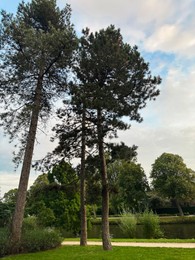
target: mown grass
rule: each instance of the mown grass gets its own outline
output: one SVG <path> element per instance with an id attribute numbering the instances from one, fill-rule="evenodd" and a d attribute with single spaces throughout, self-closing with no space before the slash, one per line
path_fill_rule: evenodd
<path id="1" fill-rule="evenodd" d="M 79 259 L 80 260 L 108 260 L 106 259 L 115 260 L 129 260 L 127 259 L 134 260 L 183 260 L 183 259 L 188 260 L 195 260 L 195 249 L 166 248 L 155 248 L 133 247 L 113 247 L 113 250 L 109 251 L 103 251 L 101 246 L 90 246 L 86 247 L 74 246 L 64 246 L 59 248 L 42 252 L 11 256 L 2 258 L 6 260 L 38 260 L 36 259 L 43 260 L 75 260 Z"/>

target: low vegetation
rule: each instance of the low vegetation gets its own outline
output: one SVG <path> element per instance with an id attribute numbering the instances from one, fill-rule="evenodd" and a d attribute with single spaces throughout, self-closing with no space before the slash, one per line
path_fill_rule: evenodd
<path id="1" fill-rule="evenodd" d="M 123 231 L 124 235 L 125 235 L 130 238 L 134 238 L 136 235 L 137 218 L 136 218 L 135 214 L 127 213 L 129 212 L 125 212 L 121 215 L 120 220 L 119 226 L 122 231 Z"/>
<path id="2" fill-rule="evenodd" d="M 162 224 L 177 224 L 184 223 L 182 224 L 189 223 L 195 223 L 195 215 L 193 216 L 182 216 L 184 217 L 178 216 L 159 216 L 159 223 Z M 109 222 L 111 225 L 114 224 L 119 224 L 121 220 L 121 216 L 118 216 L 114 217 L 114 216 L 109 218 Z M 101 218 L 97 217 L 98 218 L 94 219 L 91 220 L 92 224 L 101 224 Z M 138 225 L 142 223 L 140 221 L 139 218 L 137 223 Z"/>
<path id="3" fill-rule="evenodd" d="M 109 260 L 127 259 L 136 260 L 140 259 L 145 260 L 157 260 L 155 259 L 162 260 L 168 259 L 175 260 L 194 260 L 195 253 L 193 249 L 166 248 L 154 248 L 132 247 L 114 247 L 113 250 L 106 252 L 102 250 L 102 247 L 98 246 L 90 246 L 86 247 L 74 246 L 64 246 L 59 248 L 42 252 L 26 254 L 11 256 L 3 258 L 3 259 L 8 260 L 38 260 L 36 259 L 43 260 L 52 260 L 67 259 L 67 255 L 69 260 L 83 259 L 84 260 L 91 259 L 96 260 L 102 259 Z"/>
<path id="4" fill-rule="evenodd" d="M 160 228 L 160 224 L 158 215 L 155 214 L 151 211 L 145 211 L 140 217 L 140 221 L 143 226 L 143 234 L 145 238 L 159 238 L 163 237 L 163 233 Z"/>
<path id="5" fill-rule="evenodd" d="M 51 249 L 60 246 L 63 239 L 58 231 L 50 228 L 46 228 L 36 227 L 32 223 L 34 222 L 28 221 L 29 222 L 24 224 L 25 228 L 23 229 L 21 241 L 18 245 L 17 251 L 21 253 L 28 252 L 36 252 Z M 5 228 L 1 228 L 0 231 L 0 257 L 4 256 L 9 254 L 10 250 L 9 239 L 9 233 L 7 229 Z"/>
<path id="6" fill-rule="evenodd" d="M 160 228 L 160 224 L 158 215 L 155 214 L 151 211 L 146 210 L 144 213 L 140 214 L 133 214 L 126 212 L 125 212 L 121 215 L 119 224 L 118 224 L 120 228 L 127 237 L 131 238 L 135 238 L 136 236 L 137 222 L 141 223 L 143 227 L 143 234 L 144 238 L 150 238 L 148 239 L 155 238 L 159 238 L 163 237 L 163 233 Z"/>

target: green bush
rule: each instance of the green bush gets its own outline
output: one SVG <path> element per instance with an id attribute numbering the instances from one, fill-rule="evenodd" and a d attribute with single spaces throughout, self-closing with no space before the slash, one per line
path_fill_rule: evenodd
<path id="1" fill-rule="evenodd" d="M 120 229 L 123 231 L 124 235 L 125 235 L 129 238 L 135 238 L 136 234 L 137 219 L 135 215 L 131 213 L 127 212 L 125 212 L 121 214 L 119 225 Z"/>
<path id="2" fill-rule="evenodd" d="M 1 257 L 7 254 L 8 252 L 8 232 L 7 228 L 0 228 L 0 257 Z"/>
<path id="3" fill-rule="evenodd" d="M 54 225 L 55 223 L 56 218 L 55 217 L 54 213 L 52 209 L 48 208 L 47 209 L 46 207 L 42 209 L 37 215 L 38 223 L 42 226 L 49 227 Z"/>
<path id="4" fill-rule="evenodd" d="M 23 231 L 32 230 L 36 229 L 37 227 L 38 229 L 37 217 L 33 216 L 28 216 L 30 217 L 24 218 L 23 222 L 23 226 L 22 227 Z"/>
<path id="5" fill-rule="evenodd" d="M 146 210 L 141 216 L 140 220 L 143 225 L 143 230 L 144 238 L 158 238 L 163 237 L 163 233 L 160 228 L 160 223 L 158 215 L 155 214 L 151 211 Z"/>
<path id="6" fill-rule="evenodd" d="M 54 248 L 61 245 L 61 243 L 63 239 L 58 231 L 57 231 L 53 229 L 49 228 L 47 229 L 42 229 L 28 230 L 23 233 L 20 247 L 22 252 L 35 252 L 49 249 Z"/>
<path id="7" fill-rule="evenodd" d="M 45 229 L 41 228 L 39 229 L 36 227 L 33 231 L 32 227 L 27 225 L 23 230 L 20 244 L 18 246 L 18 252 L 22 253 L 25 252 L 36 252 L 49 249 L 55 248 L 61 245 L 61 243 L 63 239 L 58 231 L 55 230 L 50 228 Z M 9 247 L 10 249 L 9 240 L 9 233 L 7 229 L 3 228 L 4 229 L 0 229 L 0 257 L 7 255 L 10 252 Z M 29 222 L 33 219 L 28 219 Z"/>

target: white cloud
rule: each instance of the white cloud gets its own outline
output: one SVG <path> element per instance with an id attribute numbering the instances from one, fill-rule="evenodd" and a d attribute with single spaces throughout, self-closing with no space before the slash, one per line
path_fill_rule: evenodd
<path id="1" fill-rule="evenodd" d="M 12 189 L 18 188 L 20 175 L 20 171 L 14 172 L 11 173 L 11 172 L 0 171 L 0 189 L 1 193 L 0 194 L 0 198 L 3 197 L 4 193 L 8 192 L 11 188 Z M 32 172 L 29 178 L 29 183 L 28 187 L 30 187 L 33 183 L 35 179 L 36 179 L 38 175 L 36 173 Z"/>
<path id="2" fill-rule="evenodd" d="M 145 44 L 145 48 L 150 51 L 159 51 L 170 52 L 174 53 L 191 57 L 191 56 L 195 56 L 195 29 L 184 30 L 181 26 L 174 24 L 166 24 L 156 29 L 156 31 L 146 40 Z"/>
<path id="3" fill-rule="evenodd" d="M 147 123 L 143 123 L 139 125 L 133 125 L 131 129 L 124 132 L 119 132 L 119 140 L 123 141 L 130 146 L 134 144 L 138 145 L 138 162 L 142 165 L 148 177 L 151 170 L 151 166 L 154 162 L 156 158 L 160 156 L 164 152 L 176 154 L 181 155 L 184 161 L 189 168 L 195 169 L 195 160 L 194 162 L 195 154 L 195 133 L 194 128 L 195 130 L 195 125 L 190 127 L 185 127 L 179 130 L 176 128 L 167 126 L 155 128 L 147 125 Z"/>
<path id="4" fill-rule="evenodd" d="M 195 79 L 195 67 L 191 66 L 193 67 L 188 68 L 189 72 L 184 71 L 184 68 L 172 68 L 174 67 L 169 68 L 169 71 L 162 88 L 161 94 L 159 98 L 159 107 L 158 109 L 162 124 L 171 126 L 180 127 L 187 127 L 193 125 L 195 121 L 195 108 L 194 104 L 195 96 L 195 89 L 194 85 Z"/>
<path id="5" fill-rule="evenodd" d="M 187 71 L 180 67 L 170 67 L 166 79 L 164 80 L 160 95 L 155 102 L 152 102 L 144 109 L 143 114 L 144 121 L 140 124 L 133 123 L 131 129 L 125 132 L 120 132 L 119 139 L 123 141 L 130 146 L 134 144 L 138 145 L 138 160 L 142 165 L 148 176 L 151 169 L 151 165 L 155 159 L 165 152 L 177 154 L 181 156 L 188 167 L 195 170 L 195 123 L 195 107 L 194 103 L 195 97 L 195 89 L 194 85 L 195 79 L 195 66 L 190 66 Z"/>
<path id="6" fill-rule="evenodd" d="M 117 1 L 107 0 L 108 1 L 102 0 L 97 1 L 95 0 L 79 0 L 81 1 L 74 0 L 70 0 L 67 2 L 71 5 L 72 11 L 72 17 L 76 27 L 79 32 L 83 29 L 81 28 L 89 27 L 93 31 L 95 31 L 113 24 L 125 31 L 125 37 L 129 34 L 131 42 L 138 42 L 143 40 L 143 35 L 145 35 L 147 31 L 154 27 L 158 26 L 163 20 L 170 19 L 175 11 L 175 8 L 173 8 L 173 1 L 169 0 L 162 1 L 152 0 L 143 1 L 145 0 L 130 1 L 128 0 Z M 61 7 L 65 5 L 66 1 L 64 0 L 58 0 L 58 3 Z"/>
<path id="7" fill-rule="evenodd" d="M 111 24 L 114 24 L 121 29 L 126 41 L 133 45 L 136 44 L 143 44 L 146 51 L 156 51 L 171 52 L 183 55 L 186 55 L 190 57 L 195 55 L 195 19 L 194 14 L 195 6 L 195 2 L 192 0 L 185 1 L 181 0 L 166 0 L 162 1 L 156 0 L 131 0 L 133 1 L 125 0 L 118 1 L 106 0 L 108 1 L 102 0 L 97 1 L 95 0 L 68 0 L 72 8 L 72 17 L 77 30 L 81 32 L 82 28 L 88 27 L 93 31 L 97 31 L 102 28 L 104 28 Z M 59 0 L 58 2 L 61 6 L 65 4 L 65 0 Z"/>

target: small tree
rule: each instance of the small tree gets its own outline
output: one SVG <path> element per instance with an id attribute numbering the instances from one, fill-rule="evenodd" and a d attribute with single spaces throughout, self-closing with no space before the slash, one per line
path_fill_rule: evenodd
<path id="1" fill-rule="evenodd" d="M 118 213 L 122 210 L 133 212 L 141 212 L 147 208 L 147 192 L 149 189 L 149 187 L 146 176 L 143 169 L 140 164 L 137 164 L 133 162 L 121 161 L 118 160 L 109 165 L 108 166 L 108 171 L 110 176 L 115 175 L 115 182 L 116 188 L 115 192 L 111 196 L 111 205 L 115 206 Z M 111 181 L 112 184 L 112 178 Z"/>
<path id="2" fill-rule="evenodd" d="M 182 202 L 188 201 L 193 199 L 195 192 L 195 186 L 194 182 L 195 174 L 192 170 L 186 167 L 181 156 L 168 153 L 164 153 L 159 157 L 157 158 L 152 166 L 152 169 L 150 177 L 152 178 L 152 184 L 155 190 L 163 196 L 172 200 L 176 205 L 178 209 L 180 215 L 183 216 L 183 211 L 181 205 Z"/>
<path id="3" fill-rule="evenodd" d="M 39 223 L 46 226 L 53 226 L 67 230 L 70 230 L 76 233 L 79 231 L 79 209 L 80 205 L 79 200 L 79 186 L 78 184 L 79 180 L 76 172 L 69 163 L 62 161 L 61 163 L 53 167 L 53 169 L 46 174 L 39 176 L 31 187 L 29 191 L 29 195 L 27 205 L 28 214 L 37 216 Z"/>

